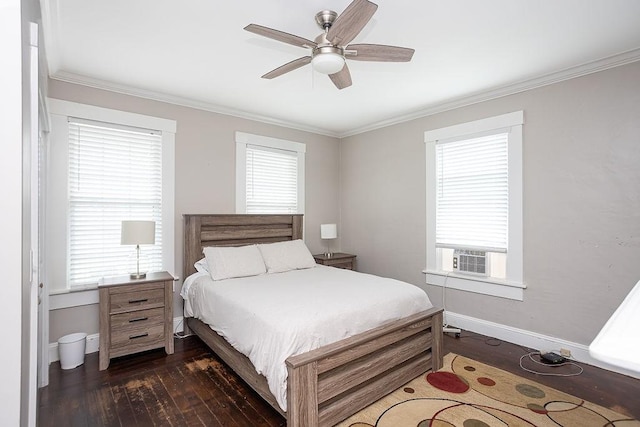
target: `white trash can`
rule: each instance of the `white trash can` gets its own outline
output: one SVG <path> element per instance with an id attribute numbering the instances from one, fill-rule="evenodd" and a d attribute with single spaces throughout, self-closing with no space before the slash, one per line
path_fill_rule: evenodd
<path id="1" fill-rule="evenodd" d="M 74 333 L 61 337 L 58 341 L 58 345 L 61 367 L 63 370 L 76 368 L 84 363 L 85 350 L 86 346 L 86 341 L 87 333 Z"/>

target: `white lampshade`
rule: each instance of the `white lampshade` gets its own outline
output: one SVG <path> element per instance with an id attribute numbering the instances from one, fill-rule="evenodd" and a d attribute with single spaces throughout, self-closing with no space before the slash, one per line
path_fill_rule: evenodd
<path id="1" fill-rule="evenodd" d="M 122 221 L 121 230 L 121 245 L 155 244 L 155 221 L 135 220 L 127 220 Z"/>
<path id="2" fill-rule="evenodd" d="M 337 225 L 335 224 L 321 224 L 321 239 L 333 239 L 337 238 Z"/>
<path id="3" fill-rule="evenodd" d="M 313 57 L 312 62 L 313 69 L 320 73 L 327 74 L 333 74 L 341 71 L 344 66 L 345 62 L 344 57 L 337 53 L 329 52 L 318 54 Z"/>

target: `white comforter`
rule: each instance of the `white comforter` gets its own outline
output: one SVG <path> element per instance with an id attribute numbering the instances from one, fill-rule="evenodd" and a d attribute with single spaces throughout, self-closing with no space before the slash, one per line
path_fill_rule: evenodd
<path id="1" fill-rule="evenodd" d="M 249 358 L 258 372 L 266 377 L 271 391 L 282 409 L 286 412 L 286 389 L 287 373 L 285 361 L 289 356 L 300 354 L 378 326 L 388 321 L 395 320 L 433 307 L 425 292 L 416 286 L 395 280 L 326 266 L 318 266 L 313 268 L 242 278 L 213 281 L 207 273 L 196 273 L 186 281 L 181 293 L 185 301 L 185 316 L 201 319 L 222 336 L 235 348 Z"/>

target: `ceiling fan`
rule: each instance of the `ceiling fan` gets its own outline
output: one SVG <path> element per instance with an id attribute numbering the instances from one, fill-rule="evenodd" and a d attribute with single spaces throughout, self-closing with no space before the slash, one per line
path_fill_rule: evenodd
<path id="1" fill-rule="evenodd" d="M 350 73 L 345 59 L 364 61 L 397 62 L 409 62 L 412 58 L 415 49 L 394 46 L 371 44 L 349 44 L 360 32 L 369 21 L 379 6 L 367 0 L 354 0 L 340 15 L 330 10 L 324 10 L 317 13 L 315 19 L 318 24 L 324 31 L 314 41 L 274 29 L 255 24 L 248 25 L 244 29 L 250 32 L 269 38 L 303 48 L 310 49 L 310 55 L 296 59 L 265 74 L 261 78 L 272 79 L 311 63 L 313 68 L 320 73 L 327 74 L 338 89 L 342 89 L 351 86 L 352 82 Z"/>

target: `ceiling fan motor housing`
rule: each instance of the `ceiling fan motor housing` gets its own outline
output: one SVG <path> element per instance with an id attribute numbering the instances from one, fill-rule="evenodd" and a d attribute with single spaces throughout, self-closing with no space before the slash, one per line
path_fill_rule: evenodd
<path id="1" fill-rule="evenodd" d="M 342 56 L 344 56 L 344 50 L 342 47 L 329 45 L 318 45 L 317 47 L 312 50 L 312 57 L 314 57 L 318 55 L 327 54 L 334 54 Z"/>
<path id="2" fill-rule="evenodd" d="M 325 30 L 331 27 L 331 26 L 337 17 L 337 12 L 329 10 L 324 10 L 316 13 L 315 19 L 318 24 L 321 28 Z"/>

